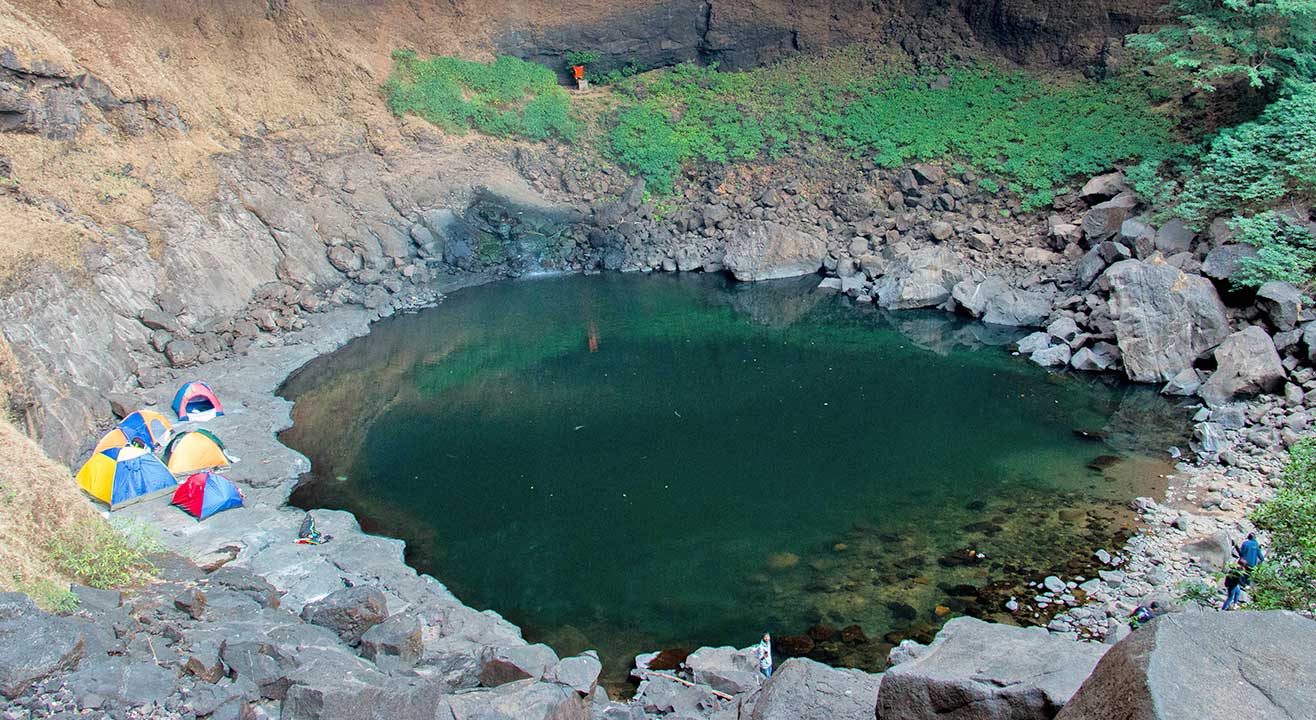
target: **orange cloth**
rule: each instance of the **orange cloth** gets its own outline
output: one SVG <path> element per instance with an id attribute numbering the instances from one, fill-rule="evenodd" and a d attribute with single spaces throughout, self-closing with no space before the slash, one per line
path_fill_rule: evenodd
<path id="1" fill-rule="evenodd" d="M 573 75 L 576 80 L 580 80 L 584 78 L 584 74 L 585 68 L 583 65 L 577 65 L 572 67 Z"/>

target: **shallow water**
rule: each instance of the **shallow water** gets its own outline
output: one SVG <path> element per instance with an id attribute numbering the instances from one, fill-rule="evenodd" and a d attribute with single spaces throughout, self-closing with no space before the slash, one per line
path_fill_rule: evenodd
<path id="1" fill-rule="evenodd" d="M 597 647 L 616 682 L 637 652 L 665 647 L 752 643 L 766 627 L 779 635 L 802 635 L 813 626 L 814 647 L 801 637 L 783 644 L 825 661 L 879 670 L 889 644 L 907 636 L 925 639 L 944 618 L 963 613 L 995 618 L 1020 581 L 1054 571 L 1083 572 L 1093 549 L 1114 544 L 1133 527 L 1127 500 L 1163 491 L 1164 448 L 1179 440 L 1183 414 L 1150 391 L 1087 375 L 1047 372 L 1009 353 L 1005 345 L 1019 334 L 933 313 L 887 314 L 811 288 L 817 279 L 739 286 L 705 275 L 654 276 L 604 275 L 500 283 L 457 292 L 436 309 L 379 323 L 369 335 L 303 368 L 283 389 L 296 403 L 284 442 L 310 456 L 314 475 L 292 498 L 298 506 L 350 509 L 368 530 L 407 540 L 409 562 L 441 579 L 467 604 L 496 610 L 563 654 Z M 842 640 L 833 629 L 859 625 Z"/>

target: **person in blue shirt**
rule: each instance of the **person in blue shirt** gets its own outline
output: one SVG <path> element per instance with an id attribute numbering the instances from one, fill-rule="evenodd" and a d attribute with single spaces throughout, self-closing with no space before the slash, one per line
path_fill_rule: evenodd
<path id="1" fill-rule="evenodd" d="M 1241 561 L 1246 564 L 1248 571 L 1256 568 L 1265 559 L 1254 533 L 1249 533 L 1246 539 L 1238 549 L 1238 555 Z"/>

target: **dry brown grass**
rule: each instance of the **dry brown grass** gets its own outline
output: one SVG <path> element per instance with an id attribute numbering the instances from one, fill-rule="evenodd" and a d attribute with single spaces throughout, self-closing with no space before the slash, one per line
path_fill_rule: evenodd
<path id="1" fill-rule="evenodd" d="M 45 545 L 60 529 L 82 524 L 103 522 L 76 486 L 68 468 L 48 458 L 37 444 L 7 421 L 0 421 L 0 522 L 0 587 L 7 590 L 28 589 L 43 583 L 67 589 L 70 580 L 49 559 Z"/>

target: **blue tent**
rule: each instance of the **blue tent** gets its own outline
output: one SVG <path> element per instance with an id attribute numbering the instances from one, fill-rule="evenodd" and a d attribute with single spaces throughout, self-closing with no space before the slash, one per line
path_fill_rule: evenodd
<path id="1" fill-rule="evenodd" d="M 161 461 L 145 449 L 133 446 L 107 448 L 95 453 L 79 471 L 76 478 L 79 486 L 96 498 L 108 504 L 112 509 L 121 505 L 175 489 L 178 482 Z"/>
<path id="2" fill-rule="evenodd" d="M 172 504 L 177 505 L 200 520 L 204 520 L 215 513 L 228 509 L 242 506 L 244 499 L 242 494 L 228 478 L 213 472 L 199 472 L 191 475 L 179 485 L 173 497 Z"/>

